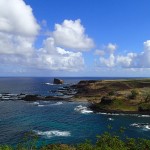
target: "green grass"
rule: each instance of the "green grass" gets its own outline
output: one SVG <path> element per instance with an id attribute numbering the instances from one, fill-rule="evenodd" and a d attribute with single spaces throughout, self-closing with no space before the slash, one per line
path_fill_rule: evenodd
<path id="1" fill-rule="evenodd" d="M 108 105 L 107 103 L 106 105 L 99 103 L 94 105 L 98 106 L 96 107 L 100 109 L 110 110 L 114 110 L 118 111 L 116 110 L 121 111 L 137 111 L 138 109 L 138 105 L 134 105 L 128 104 L 130 103 L 126 100 L 124 100 L 120 98 L 114 97 L 116 98 L 114 98 L 112 103 Z"/>

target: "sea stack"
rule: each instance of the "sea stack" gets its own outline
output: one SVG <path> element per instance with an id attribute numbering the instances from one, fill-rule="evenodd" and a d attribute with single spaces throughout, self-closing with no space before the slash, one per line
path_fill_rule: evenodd
<path id="1" fill-rule="evenodd" d="M 63 84 L 64 82 L 64 81 L 60 79 L 54 78 L 53 83 L 54 84 Z"/>

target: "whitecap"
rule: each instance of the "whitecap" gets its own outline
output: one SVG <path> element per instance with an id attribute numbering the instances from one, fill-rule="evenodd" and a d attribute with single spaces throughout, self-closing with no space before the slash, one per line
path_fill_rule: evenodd
<path id="1" fill-rule="evenodd" d="M 4 96 L 6 97 L 2 96 L 2 99 L 5 100 L 10 100 L 10 97 L 8 97 Z"/>
<path id="2" fill-rule="evenodd" d="M 41 101 L 44 103 L 51 103 L 48 101 Z"/>
<path id="3" fill-rule="evenodd" d="M 140 115 L 137 117 L 150 117 L 150 115 Z"/>
<path id="4" fill-rule="evenodd" d="M 44 105 L 40 105 L 39 103 L 38 107 L 44 107 Z"/>
<path id="5" fill-rule="evenodd" d="M 134 123 L 129 126 L 131 126 L 135 127 L 140 128 L 146 131 L 149 130 L 150 130 L 150 124 L 148 123 Z"/>
<path id="6" fill-rule="evenodd" d="M 100 112 L 98 113 L 97 114 L 107 115 L 109 113 L 105 113 Z"/>
<path id="7" fill-rule="evenodd" d="M 64 103 L 62 102 L 57 102 L 53 104 L 50 105 L 62 105 Z"/>
<path id="8" fill-rule="evenodd" d="M 130 114 L 126 113 L 128 114 L 122 113 L 109 113 L 101 112 L 96 113 L 99 114 L 105 115 L 118 116 L 130 116 L 141 117 L 137 114 Z M 146 116 L 146 115 L 145 114 L 145 116 Z M 144 117 L 144 116 L 143 115 L 143 117 Z"/>
<path id="9" fill-rule="evenodd" d="M 55 85 L 52 83 L 44 83 L 47 85 Z"/>
<path id="10" fill-rule="evenodd" d="M 74 110 L 83 114 L 93 113 L 93 111 L 88 109 L 86 106 L 78 105 L 80 106 L 76 106 L 74 109 Z"/>
<path id="11" fill-rule="evenodd" d="M 39 102 L 33 102 L 34 105 L 39 105 Z"/>
<path id="12" fill-rule="evenodd" d="M 150 125 L 145 125 L 145 128 L 149 130 L 150 130 Z"/>
<path id="13" fill-rule="evenodd" d="M 71 133 L 68 131 L 62 131 L 56 130 L 46 131 L 42 132 L 44 131 L 37 131 L 39 130 L 35 131 L 37 130 L 34 131 L 37 135 L 46 137 L 47 138 L 51 138 L 57 136 L 65 137 L 70 136 L 71 136 Z"/>
<path id="14" fill-rule="evenodd" d="M 114 119 L 112 118 L 108 118 L 109 121 L 114 121 Z"/>
<path id="15" fill-rule="evenodd" d="M 100 112 L 96 114 L 107 115 L 118 116 L 123 114 L 112 113 L 108 113 Z"/>
<path id="16" fill-rule="evenodd" d="M 138 123 L 134 123 L 132 124 L 129 125 L 132 126 L 139 127 Z"/>

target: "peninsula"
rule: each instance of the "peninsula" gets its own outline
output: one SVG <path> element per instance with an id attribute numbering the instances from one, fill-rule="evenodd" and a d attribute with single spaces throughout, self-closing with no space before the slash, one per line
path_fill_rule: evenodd
<path id="1" fill-rule="evenodd" d="M 73 98 L 73 99 L 86 100 L 90 102 L 91 103 L 90 107 L 93 111 L 98 112 L 105 112 L 116 113 L 114 112 L 121 113 L 133 113 L 150 114 L 150 79 L 130 79 L 126 80 L 95 80 L 81 81 L 77 84 L 72 86 L 77 90 L 77 92 Z"/>

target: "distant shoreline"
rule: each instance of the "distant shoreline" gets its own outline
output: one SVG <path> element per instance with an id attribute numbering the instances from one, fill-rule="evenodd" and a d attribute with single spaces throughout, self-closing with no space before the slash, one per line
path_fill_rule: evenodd
<path id="1" fill-rule="evenodd" d="M 22 100 L 30 102 L 35 101 L 58 101 L 79 102 L 89 102 L 89 107 L 92 111 L 97 112 L 106 113 L 133 114 L 137 114 L 150 115 L 150 79 L 148 78 L 144 78 L 140 79 L 128 79 L 106 80 L 82 80 L 77 83 L 78 84 L 64 86 L 59 88 L 54 92 L 58 92 L 62 94 L 64 96 L 45 96 L 25 94 L 16 94 L 4 93 L 0 94 L 0 100 Z"/>

